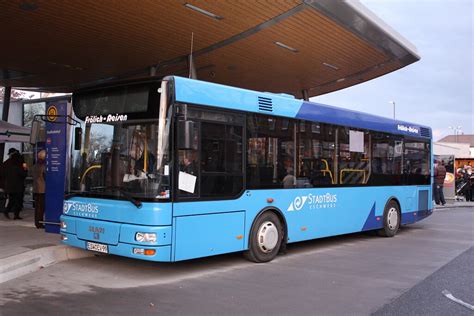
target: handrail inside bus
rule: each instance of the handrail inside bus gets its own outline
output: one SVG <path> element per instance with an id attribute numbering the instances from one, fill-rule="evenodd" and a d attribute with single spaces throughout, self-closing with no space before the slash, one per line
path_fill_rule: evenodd
<path id="1" fill-rule="evenodd" d="M 319 171 L 323 172 L 323 175 L 326 176 L 326 172 L 330 174 L 329 175 L 331 179 L 331 184 L 335 184 L 334 181 L 333 175 L 330 169 L 329 170 L 329 165 L 326 159 L 321 159 L 321 160 L 325 165 L 325 169 L 322 169 Z"/>
<path id="2" fill-rule="evenodd" d="M 340 172 L 340 184 L 343 184 L 343 173 L 346 172 L 346 173 L 351 172 L 362 172 L 363 174 L 363 178 L 362 183 L 365 184 L 366 182 L 366 170 L 362 169 L 351 169 L 345 168 L 347 169 L 341 169 Z"/>
<path id="3" fill-rule="evenodd" d="M 80 184 L 83 184 L 84 179 L 88 172 L 94 169 L 99 169 L 103 166 L 99 165 L 94 165 L 86 169 L 81 178 Z"/>

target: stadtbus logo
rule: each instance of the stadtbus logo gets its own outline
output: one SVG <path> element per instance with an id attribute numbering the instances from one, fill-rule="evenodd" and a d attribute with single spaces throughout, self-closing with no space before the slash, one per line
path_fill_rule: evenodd
<path id="1" fill-rule="evenodd" d="M 288 207 L 287 211 L 301 211 L 306 204 L 309 209 L 312 209 L 335 208 L 337 201 L 337 196 L 338 195 L 334 194 L 327 193 L 322 195 L 316 195 L 310 194 L 303 196 L 299 196 L 295 197 L 294 201 L 290 203 L 289 207 Z"/>
<path id="2" fill-rule="evenodd" d="M 75 202 L 67 202 L 65 201 L 63 205 L 63 213 L 66 214 L 70 214 L 77 216 L 87 217 L 91 217 L 96 218 L 98 213 L 99 213 L 99 209 L 98 206 L 91 203 Z"/>

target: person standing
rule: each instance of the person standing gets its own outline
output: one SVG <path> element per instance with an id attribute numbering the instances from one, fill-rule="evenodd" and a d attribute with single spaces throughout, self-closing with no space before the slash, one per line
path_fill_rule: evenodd
<path id="1" fill-rule="evenodd" d="M 33 189 L 35 204 L 35 226 L 39 229 L 44 228 L 43 222 L 44 220 L 45 194 L 45 177 L 46 173 L 45 164 L 45 157 L 46 155 L 45 150 L 40 150 L 37 155 L 37 160 L 32 169 L 33 185 Z"/>
<path id="2" fill-rule="evenodd" d="M 466 201 L 474 201 L 473 182 L 471 179 L 473 175 L 471 166 L 467 166 L 465 167 L 464 178 L 465 183 L 464 193 Z"/>
<path id="3" fill-rule="evenodd" d="M 446 174 L 446 168 L 444 167 L 444 163 L 442 160 L 441 162 L 437 161 L 436 160 L 437 164 L 434 170 L 434 176 L 435 178 L 434 189 L 435 202 L 438 206 L 440 203 L 445 206 L 446 202 L 444 196 L 443 189 L 444 181 Z"/>
<path id="4" fill-rule="evenodd" d="M 8 195 L 8 204 L 4 212 L 4 216 L 10 219 L 9 212 L 14 212 L 14 219 L 19 220 L 23 219 L 19 215 L 21 209 L 22 199 L 22 194 L 24 187 L 24 181 L 26 177 L 27 173 L 23 166 L 23 165 L 20 153 L 15 149 L 11 148 L 8 153 L 10 158 L 5 161 L 2 168 L 5 181 L 4 183 L 5 191 Z"/>

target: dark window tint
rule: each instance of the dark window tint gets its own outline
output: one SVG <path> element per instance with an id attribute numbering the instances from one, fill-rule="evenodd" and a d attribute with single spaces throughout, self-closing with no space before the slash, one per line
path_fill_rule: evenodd
<path id="1" fill-rule="evenodd" d="M 295 160 L 294 121 L 287 119 L 276 117 L 272 117 L 254 114 L 248 116 L 247 125 L 247 175 L 248 187 L 253 189 L 270 188 L 289 188 L 296 186 L 295 169 Z"/>
<path id="2" fill-rule="evenodd" d="M 238 195 L 243 189 L 243 126 L 244 120 L 242 115 L 199 109 L 189 106 L 181 105 L 176 109 L 182 120 L 192 121 L 195 128 L 192 149 L 178 150 L 179 165 L 178 184 L 178 196 L 186 198 L 229 198 Z M 178 139 L 184 138 L 181 134 L 185 131 L 178 129 L 181 125 L 177 124 Z"/>
<path id="3" fill-rule="evenodd" d="M 402 139 L 388 134 L 373 132 L 372 135 L 372 172 L 368 183 L 374 185 L 398 185 L 402 184 L 402 167 L 403 145 Z"/>
<path id="4" fill-rule="evenodd" d="M 406 184 L 430 184 L 430 144 L 425 142 L 410 140 L 405 140 L 404 147 L 404 154 L 403 171 Z"/>
<path id="5" fill-rule="evenodd" d="M 314 122 L 299 121 L 297 125 L 297 146 L 298 150 L 297 169 L 297 187 L 320 187 L 335 184 L 336 179 L 335 174 L 335 165 L 334 161 L 336 144 L 336 134 L 335 127 L 331 125 Z"/>
<path id="6" fill-rule="evenodd" d="M 212 123 L 202 122 L 201 127 L 202 138 L 201 145 L 201 174 L 202 178 L 201 187 L 201 197 L 226 196 L 234 196 L 242 190 L 243 182 L 242 162 L 243 158 L 242 147 L 243 128 L 240 126 L 235 126 Z"/>
<path id="7" fill-rule="evenodd" d="M 340 127 L 338 131 L 338 183 L 344 185 L 361 185 L 366 184 L 370 176 L 370 133 L 362 131 L 348 128 Z"/>

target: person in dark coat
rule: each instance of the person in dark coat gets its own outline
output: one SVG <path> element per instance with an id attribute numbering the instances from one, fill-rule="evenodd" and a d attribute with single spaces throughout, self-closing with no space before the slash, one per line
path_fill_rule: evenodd
<path id="1" fill-rule="evenodd" d="M 441 162 L 437 161 L 437 164 L 434 169 L 434 178 L 435 176 L 434 191 L 435 202 L 438 206 L 440 203 L 445 206 L 446 202 L 444 196 L 443 190 L 444 180 L 446 176 L 446 168 L 444 167 L 444 163 L 442 160 Z"/>
<path id="2" fill-rule="evenodd" d="M 14 219 L 22 219 L 19 215 L 21 208 L 22 200 L 22 193 L 24 189 L 24 181 L 27 175 L 27 173 L 23 166 L 21 154 L 13 148 L 9 150 L 10 158 L 5 161 L 2 168 L 5 181 L 4 186 L 5 191 L 8 195 L 8 204 L 4 212 L 5 218 L 10 218 L 9 212 L 14 212 Z"/>

